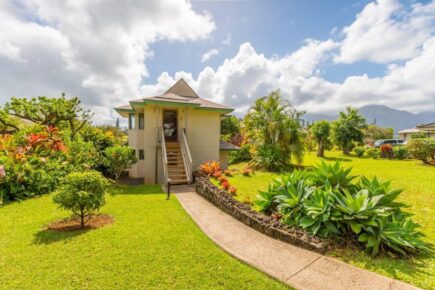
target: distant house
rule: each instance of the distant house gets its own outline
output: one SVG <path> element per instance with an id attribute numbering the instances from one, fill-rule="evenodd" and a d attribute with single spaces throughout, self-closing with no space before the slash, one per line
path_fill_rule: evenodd
<path id="1" fill-rule="evenodd" d="M 430 138 L 435 138 L 435 122 L 432 123 L 424 124 L 419 125 L 414 128 L 410 129 L 406 129 L 398 132 L 399 136 L 399 138 L 406 140 L 410 139 L 412 135 L 413 134 L 419 132 L 426 132 Z"/>
<path id="2" fill-rule="evenodd" d="M 134 149 L 139 160 L 129 171 L 130 177 L 139 178 L 144 178 L 144 183 L 151 184 L 166 184 L 169 178 L 172 184 L 183 184 L 192 182 L 193 173 L 201 163 L 218 159 L 227 165 L 228 151 L 239 149 L 230 144 L 220 141 L 221 117 L 233 111 L 233 109 L 207 100 L 198 96 L 184 80 L 180 79 L 162 95 L 154 96 L 132 101 L 127 105 L 114 109 L 123 117 L 128 118 L 128 145 Z"/>

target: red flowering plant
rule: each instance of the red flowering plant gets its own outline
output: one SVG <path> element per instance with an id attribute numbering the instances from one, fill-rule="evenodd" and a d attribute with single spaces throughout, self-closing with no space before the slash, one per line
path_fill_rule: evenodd
<path id="1" fill-rule="evenodd" d="M 380 146 L 381 155 L 383 158 L 387 158 L 391 159 L 393 156 L 393 146 L 390 144 L 384 144 Z"/>
<path id="2" fill-rule="evenodd" d="M 224 190 L 228 191 L 230 187 L 230 185 L 228 181 L 226 180 L 222 182 L 221 181 L 221 185 Z"/>

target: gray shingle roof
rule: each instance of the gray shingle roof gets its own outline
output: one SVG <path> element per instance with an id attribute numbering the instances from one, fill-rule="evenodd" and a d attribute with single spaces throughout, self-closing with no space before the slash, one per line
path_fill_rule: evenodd
<path id="1" fill-rule="evenodd" d="M 237 150 L 241 149 L 239 147 L 232 144 L 228 142 L 221 140 L 220 139 L 219 148 L 221 150 Z"/>

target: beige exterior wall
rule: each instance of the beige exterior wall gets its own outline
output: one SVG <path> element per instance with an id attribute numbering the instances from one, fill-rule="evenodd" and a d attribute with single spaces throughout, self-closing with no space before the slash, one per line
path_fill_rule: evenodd
<path id="1" fill-rule="evenodd" d="M 220 150 L 219 155 L 219 161 L 221 162 L 221 166 L 224 170 L 228 169 L 229 163 L 228 164 L 229 156 L 231 151 L 229 150 Z"/>
<path id="2" fill-rule="evenodd" d="M 202 162 L 220 159 L 219 149 L 220 127 L 220 112 L 209 111 L 183 107 L 164 107 L 157 105 L 148 105 L 141 108 L 135 108 L 135 130 L 128 130 L 129 146 L 136 150 L 136 157 L 140 149 L 144 150 L 145 159 L 141 160 L 130 169 L 129 176 L 135 178 L 143 177 L 146 184 L 163 183 L 163 174 L 160 145 L 158 141 L 158 128 L 162 127 L 163 117 L 163 110 L 176 110 L 178 117 L 178 135 L 180 138 L 183 128 L 185 128 L 188 143 L 194 164 L 193 167 L 195 171 Z M 139 129 L 139 113 L 144 112 L 144 129 Z"/>
<path id="3" fill-rule="evenodd" d="M 193 161 L 194 172 L 198 168 L 201 163 L 214 160 L 219 160 L 219 150 L 220 128 L 220 113 L 218 112 L 192 109 L 188 109 L 186 116 L 187 121 L 186 124 L 186 134 L 189 146 Z"/>

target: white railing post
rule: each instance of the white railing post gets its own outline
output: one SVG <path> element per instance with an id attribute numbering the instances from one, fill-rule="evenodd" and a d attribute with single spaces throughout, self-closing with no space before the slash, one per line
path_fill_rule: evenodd
<path id="1" fill-rule="evenodd" d="M 184 127 L 181 131 L 181 136 L 180 145 L 183 156 L 183 161 L 185 166 L 186 174 L 189 183 L 191 183 L 193 178 L 192 171 L 193 162 L 187 141 L 185 130 L 185 128 Z"/>
<path id="2" fill-rule="evenodd" d="M 166 150 L 166 146 L 164 133 L 162 128 L 160 126 L 159 131 L 160 141 L 161 145 L 162 159 L 163 165 L 164 181 L 164 185 L 167 186 L 168 190 L 168 197 L 169 199 L 170 181 L 170 180 L 168 176 L 168 163 Z"/>

